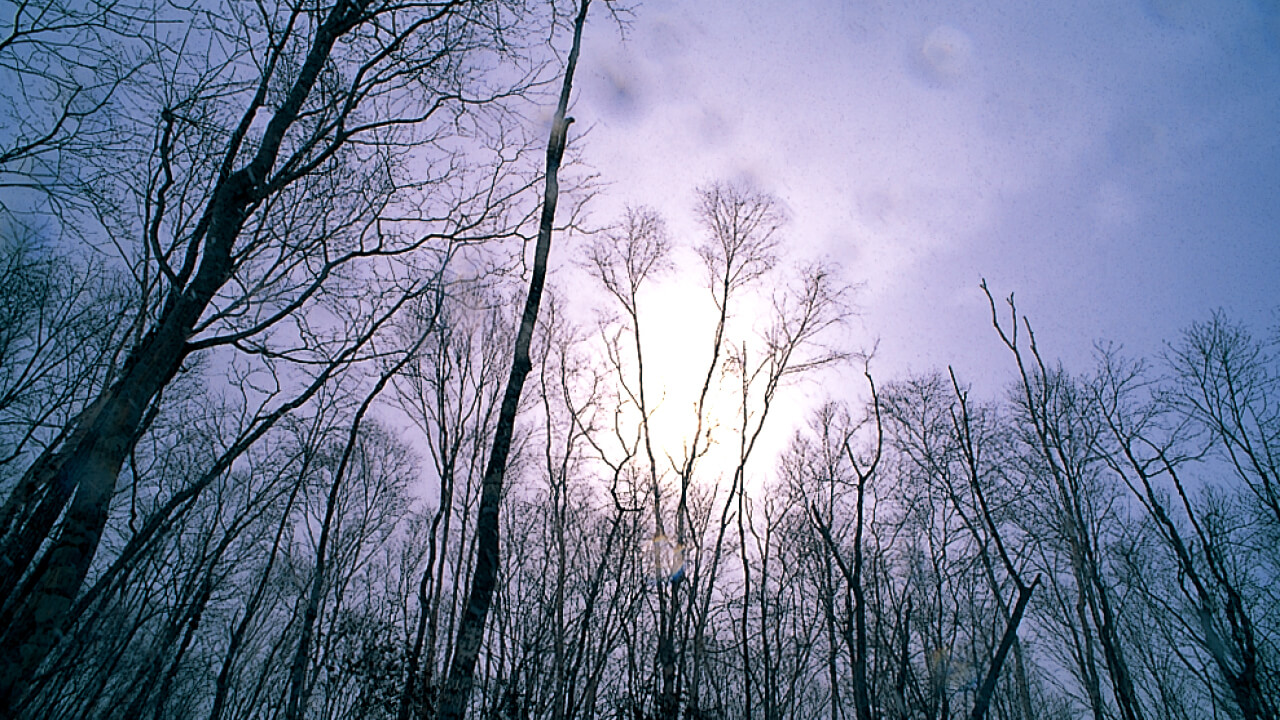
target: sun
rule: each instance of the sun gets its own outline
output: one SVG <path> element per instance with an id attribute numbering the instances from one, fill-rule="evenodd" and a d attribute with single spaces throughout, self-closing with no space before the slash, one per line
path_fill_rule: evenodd
<path id="1" fill-rule="evenodd" d="M 685 279 L 671 278 L 654 284 L 640 302 L 641 338 L 643 349 L 646 399 L 651 413 L 650 433 L 659 467 L 664 469 L 684 460 L 691 451 L 697 424 L 698 402 L 710 368 L 711 382 L 703 408 L 703 433 L 712 430 L 714 442 L 715 430 L 731 423 L 737 408 L 736 398 L 724 376 L 723 369 L 728 337 L 713 370 L 710 366 L 713 356 L 713 344 L 718 312 L 707 289 Z"/>

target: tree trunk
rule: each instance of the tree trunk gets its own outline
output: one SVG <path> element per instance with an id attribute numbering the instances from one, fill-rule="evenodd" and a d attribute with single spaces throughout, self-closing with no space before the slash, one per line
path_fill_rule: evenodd
<path id="1" fill-rule="evenodd" d="M 173 286 L 156 324 L 129 355 L 120 379 L 96 404 L 96 409 L 71 436 L 72 442 L 48 464 L 33 467 L 21 482 L 59 491 L 76 488 L 56 538 L 30 574 L 28 582 L 9 603 L 11 619 L 0 647 L 0 706 L 10 706 L 23 681 L 30 677 L 54 648 L 69 618 L 71 606 L 87 573 L 105 526 L 117 476 L 135 441 L 145 412 L 162 388 L 174 378 L 188 352 L 187 340 L 210 301 L 231 276 L 231 252 L 251 211 L 261 199 L 264 182 L 275 163 L 286 131 L 296 120 L 337 40 L 361 15 L 359 8 L 339 1 L 320 25 L 301 69 L 284 100 L 268 122 L 258 151 L 249 164 L 219 180 L 205 214 L 205 235 L 198 269 L 187 287 Z M 6 549 L 4 557 L 13 564 L 10 572 L 21 573 L 30 565 L 30 558 L 13 558 Z"/>
<path id="2" fill-rule="evenodd" d="M 1041 580 L 1038 575 L 1028 587 L 1020 584 L 1018 597 L 986 676 L 978 692 L 974 707 L 969 720 L 983 720 L 989 707 L 1003 663 L 1017 638 L 1017 629 L 1033 592 Z"/>
<path id="3" fill-rule="evenodd" d="M 565 149 L 570 119 L 566 114 L 590 0 L 582 0 L 574 24 L 573 44 L 568 59 L 547 150 L 546 184 L 530 285 L 514 350 L 514 358 L 497 423 L 493 444 L 482 484 L 477 529 L 476 562 L 466 603 L 463 609 L 448 678 L 442 691 L 439 714 L 441 720 L 461 720 L 465 717 L 487 616 L 491 605 L 499 568 L 499 511 L 508 456 L 511 448 L 518 405 L 525 380 L 531 369 L 530 348 L 544 287 L 558 195 L 558 173 Z"/>

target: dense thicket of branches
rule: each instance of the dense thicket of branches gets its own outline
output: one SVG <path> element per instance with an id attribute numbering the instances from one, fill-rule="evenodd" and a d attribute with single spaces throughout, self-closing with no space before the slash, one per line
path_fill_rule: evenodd
<path id="1" fill-rule="evenodd" d="M 557 72 L 578 5 L 508 2 L 165 3 L 44 1 L 0 4 L 0 85 L 13 90 L 0 129 L 0 714 L 26 718 L 421 718 L 440 714 L 477 565 L 482 489 L 518 330 L 523 240 L 534 231 L 544 138 L 529 124 Z M 1280 707 L 1280 334 L 1257 334 L 1220 313 L 1188 326 L 1160 357 L 1134 358 L 1101 346 L 1093 369 L 1066 369 L 1044 353 L 1012 302 L 991 298 L 992 327 L 973 338 L 1008 349 L 1008 392 L 974 398 L 960 369 L 885 379 L 840 334 L 853 297 L 837 269 L 787 256 L 783 204 L 760 189 L 719 182 L 689 192 L 697 237 L 672 237 L 659 211 L 632 207 L 561 261 L 534 333 L 501 487 L 497 571 L 472 668 L 469 716 L 501 718 L 1076 718 L 1278 718 Z M 680 309 L 703 333 L 684 351 L 687 396 L 654 363 L 671 330 L 657 309 L 672 282 L 701 287 L 703 306 Z M 829 393 L 797 428 L 794 409 L 817 379 Z"/>

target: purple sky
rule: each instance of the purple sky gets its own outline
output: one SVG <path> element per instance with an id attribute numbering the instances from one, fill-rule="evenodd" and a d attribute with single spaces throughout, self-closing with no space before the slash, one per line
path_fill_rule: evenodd
<path id="1" fill-rule="evenodd" d="M 1118 340 L 1134 353 L 1151 354 L 1187 324 L 1219 306 L 1258 329 L 1275 326 L 1280 280 L 1280 6 L 1262 0 L 1035 3 L 940 3 L 726 0 L 652 0 L 639 7 L 626 42 L 599 15 L 584 46 L 574 114 L 592 129 L 583 146 L 586 158 L 611 185 L 592 218 L 607 223 L 623 202 L 652 205 L 666 214 L 679 241 L 693 242 L 692 193 L 700 183 L 721 179 L 747 180 L 783 199 L 793 219 L 786 236 L 799 254 L 836 260 L 851 281 L 864 283 L 852 334 L 864 347 L 879 339 L 879 375 L 954 365 L 961 374 L 984 385 L 1009 372 L 977 283 L 984 276 L 999 297 L 1015 292 L 1046 353 L 1084 370 L 1095 339 Z"/>

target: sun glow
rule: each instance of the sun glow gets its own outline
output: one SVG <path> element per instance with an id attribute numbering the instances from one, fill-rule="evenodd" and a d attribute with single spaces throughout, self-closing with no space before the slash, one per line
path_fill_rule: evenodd
<path id="1" fill-rule="evenodd" d="M 640 310 L 647 406 L 650 412 L 650 432 L 660 472 L 682 462 L 693 449 L 694 434 L 697 430 L 698 403 L 710 369 L 710 385 L 703 404 L 702 434 L 699 441 L 699 452 L 705 451 L 709 432 L 713 455 L 719 453 L 731 427 L 737 427 L 741 401 L 738 380 L 725 375 L 725 360 L 736 335 L 727 332 L 715 368 L 711 369 L 718 312 L 708 290 L 685 275 L 655 283 L 641 299 Z"/>
<path id="2" fill-rule="evenodd" d="M 704 235 L 697 249 L 673 243 L 664 221 L 652 210 L 629 208 L 617 228 L 587 245 L 583 265 L 608 298 L 604 342 L 617 379 L 619 440 L 647 478 L 650 466 L 666 489 L 680 477 L 705 489 L 724 484 L 747 457 L 771 454 L 755 444 L 784 367 L 807 356 L 813 328 L 826 327 L 841 291 L 827 289 L 827 274 L 813 269 L 778 270 L 778 231 L 787 217 L 775 198 L 729 184 L 715 184 L 699 190 L 696 210 L 702 232 L 681 233 L 680 237 Z M 721 306 L 728 308 L 722 327 Z M 700 468 L 689 477 L 692 464 Z"/>

